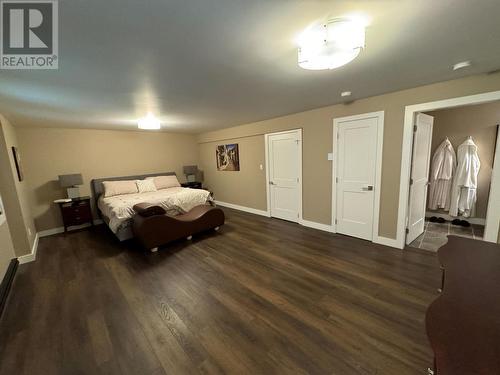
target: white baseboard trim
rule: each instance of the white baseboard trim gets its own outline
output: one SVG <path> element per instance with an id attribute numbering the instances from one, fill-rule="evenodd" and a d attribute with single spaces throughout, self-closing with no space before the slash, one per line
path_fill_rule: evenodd
<path id="1" fill-rule="evenodd" d="M 46 230 L 44 230 L 37 233 L 40 238 L 49 236 L 62 233 L 64 232 L 64 227 L 55 227 L 57 228 L 53 228 Z M 88 223 L 86 224 L 78 225 L 79 226 L 74 226 L 68 227 L 71 229 L 69 230 L 81 229 L 91 226 Z M 97 219 L 93 220 L 94 225 L 98 225 L 103 223 L 103 219 Z"/>
<path id="2" fill-rule="evenodd" d="M 238 210 L 258 215 L 263 216 L 270 217 L 270 215 L 268 211 L 261 210 L 253 208 L 238 205 L 219 201 L 215 201 L 216 205 L 220 205 L 221 206 Z"/>
<path id="3" fill-rule="evenodd" d="M 35 261 L 39 240 L 39 235 L 40 234 L 36 233 L 33 245 L 30 254 L 25 255 L 18 257 L 19 264 L 23 264 Z"/>
<path id="4" fill-rule="evenodd" d="M 216 201 L 215 203 L 218 205 L 246 212 L 268 217 L 270 217 L 269 212 L 252 208 L 246 207 L 224 202 Z M 327 232 L 333 233 L 333 228 L 331 225 L 319 223 L 303 219 L 299 221 L 300 225 L 311 228 L 321 230 Z M 379 236 L 376 236 L 373 240 L 373 242 L 379 244 L 398 249 L 403 249 L 399 245 L 397 240 Z"/>
<path id="5" fill-rule="evenodd" d="M 373 242 L 379 244 L 394 248 L 400 249 L 400 250 L 404 248 L 402 247 L 401 247 L 399 242 L 397 239 L 393 239 L 385 237 L 380 236 L 376 236 L 373 238 Z"/>
<path id="6" fill-rule="evenodd" d="M 302 219 L 299 223 L 300 224 L 306 227 L 307 227 L 323 231 L 330 232 L 330 234 L 333 230 L 331 225 L 319 223 L 307 220 Z"/>
<path id="7" fill-rule="evenodd" d="M 426 212 L 426 218 L 429 218 L 433 216 L 443 218 L 448 221 L 451 221 L 458 218 L 454 217 L 453 217 L 447 214 L 434 212 Z M 486 221 L 486 219 L 482 218 L 475 218 L 477 217 L 467 218 L 459 217 L 460 220 L 466 220 L 472 224 L 481 225 L 485 225 Z"/>

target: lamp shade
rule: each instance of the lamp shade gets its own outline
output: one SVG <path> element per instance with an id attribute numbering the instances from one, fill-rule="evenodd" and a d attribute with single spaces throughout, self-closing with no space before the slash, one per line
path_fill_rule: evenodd
<path id="1" fill-rule="evenodd" d="M 198 167 L 196 165 L 193 165 L 189 166 L 185 166 L 183 167 L 183 171 L 185 175 L 193 175 L 197 174 L 198 170 Z"/>
<path id="2" fill-rule="evenodd" d="M 200 170 L 199 170 L 196 176 L 196 180 L 199 182 L 203 182 L 204 180 L 204 172 Z"/>
<path id="3" fill-rule="evenodd" d="M 70 187 L 83 184 L 83 179 L 81 174 L 69 174 L 65 175 L 60 175 L 58 176 L 60 185 L 64 188 L 66 187 Z"/>

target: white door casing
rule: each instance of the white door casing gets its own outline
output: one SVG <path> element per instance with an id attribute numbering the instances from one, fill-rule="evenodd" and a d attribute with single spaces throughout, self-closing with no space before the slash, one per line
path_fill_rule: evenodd
<path id="1" fill-rule="evenodd" d="M 410 181 L 408 217 L 408 227 L 406 239 L 406 244 L 413 242 L 416 238 L 424 232 L 429 176 L 431 153 L 433 123 L 434 117 L 419 112 L 416 116 L 414 131 L 412 156 L 412 160 L 410 176 Z"/>
<path id="2" fill-rule="evenodd" d="M 334 120 L 334 134 L 335 154 L 333 166 L 333 186 L 332 203 L 333 227 L 336 232 L 368 240 L 374 240 L 378 235 L 378 223 L 380 194 L 381 160 L 383 133 L 383 112 L 375 112 L 366 114 L 337 119 Z"/>
<path id="3" fill-rule="evenodd" d="M 270 134 L 266 134 L 266 139 L 268 174 L 269 202 L 270 216 L 273 217 L 295 222 L 299 222 L 301 218 L 302 203 L 301 202 L 301 175 L 302 153 L 301 130 L 290 131 Z"/>
<path id="4" fill-rule="evenodd" d="M 398 212 L 397 221 L 397 236 L 394 247 L 403 249 L 405 245 L 407 219 L 409 195 L 409 179 L 411 166 L 411 162 L 413 131 L 412 131 L 416 114 L 420 112 L 425 112 L 449 108 L 454 108 L 466 105 L 479 104 L 492 102 L 500 99 L 500 91 L 492 91 L 483 93 L 411 105 L 405 106 L 403 140 L 401 162 Z M 484 240 L 488 241 L 497 242 L 500 225 L 500 209 L 493 212 L 488 208 L 485 230 L 485 235 Z M 500 178 L 492 179 L 490 195 L 490 201 L 493 192 L 500 192 Z M 495 175 L 500 177 L 500 162 L 493 165 Z M 495 199 L 492 204 L 499 202 Z M 500 196 L 498 193 L 493 196 Z"/>

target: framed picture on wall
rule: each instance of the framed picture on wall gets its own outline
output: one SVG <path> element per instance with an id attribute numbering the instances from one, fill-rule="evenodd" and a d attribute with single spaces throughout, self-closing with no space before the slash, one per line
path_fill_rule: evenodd
<path id="1" fill-rule="evenodd" d="M 16 168 L 18 177 L 19 182 L 23 181 L 24 178 L 22 166 L 20 156 L 17 147 L 12 147 L 12 150 Z"/>
<path id="2" fill-rule="evenodd" d="M 216 155 L 217 171 L 240 171 L 239 158 L 239 153 L 238 144 L 229 144 L 225 145 L 218 145 L 216 149 Z"/>

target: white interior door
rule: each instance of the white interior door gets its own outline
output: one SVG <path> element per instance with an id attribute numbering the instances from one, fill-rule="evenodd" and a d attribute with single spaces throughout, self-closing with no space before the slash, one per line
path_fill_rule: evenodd
<path id="1" fill-rule="evenodd" d="M 302 155 L 301 148 L 301 137 L 300 130 L 290 132 L 268 135 L 268 158 L 270 205 L 270 213 L 272 217 L 298 222 L 299 221 L 300 199 L 300 194 L 301 172 L 300 168 Z"/>
<path id="2" fill-rule="evenodd" d="M 419 112 L 416 117 L 416 124 L 414 128 L 413 146 L 409 198 L 408 224 L 407 229 L 406 244 L 409 244 L 424 232 L 429 173 L 431 152 L 432 133 L 434 117 Z"/>
<path id="3" fill-rule="evenodd" d="M 377 165 L 378 129 L 378 117 L 364 118 L 340 121 L 337 125 L 337 136 L 336 187 L 336 232 L 368 240 L 373 240 L 373 226 L 375 202 L 375 190 L 380 187 L 375 186 Z"/>

